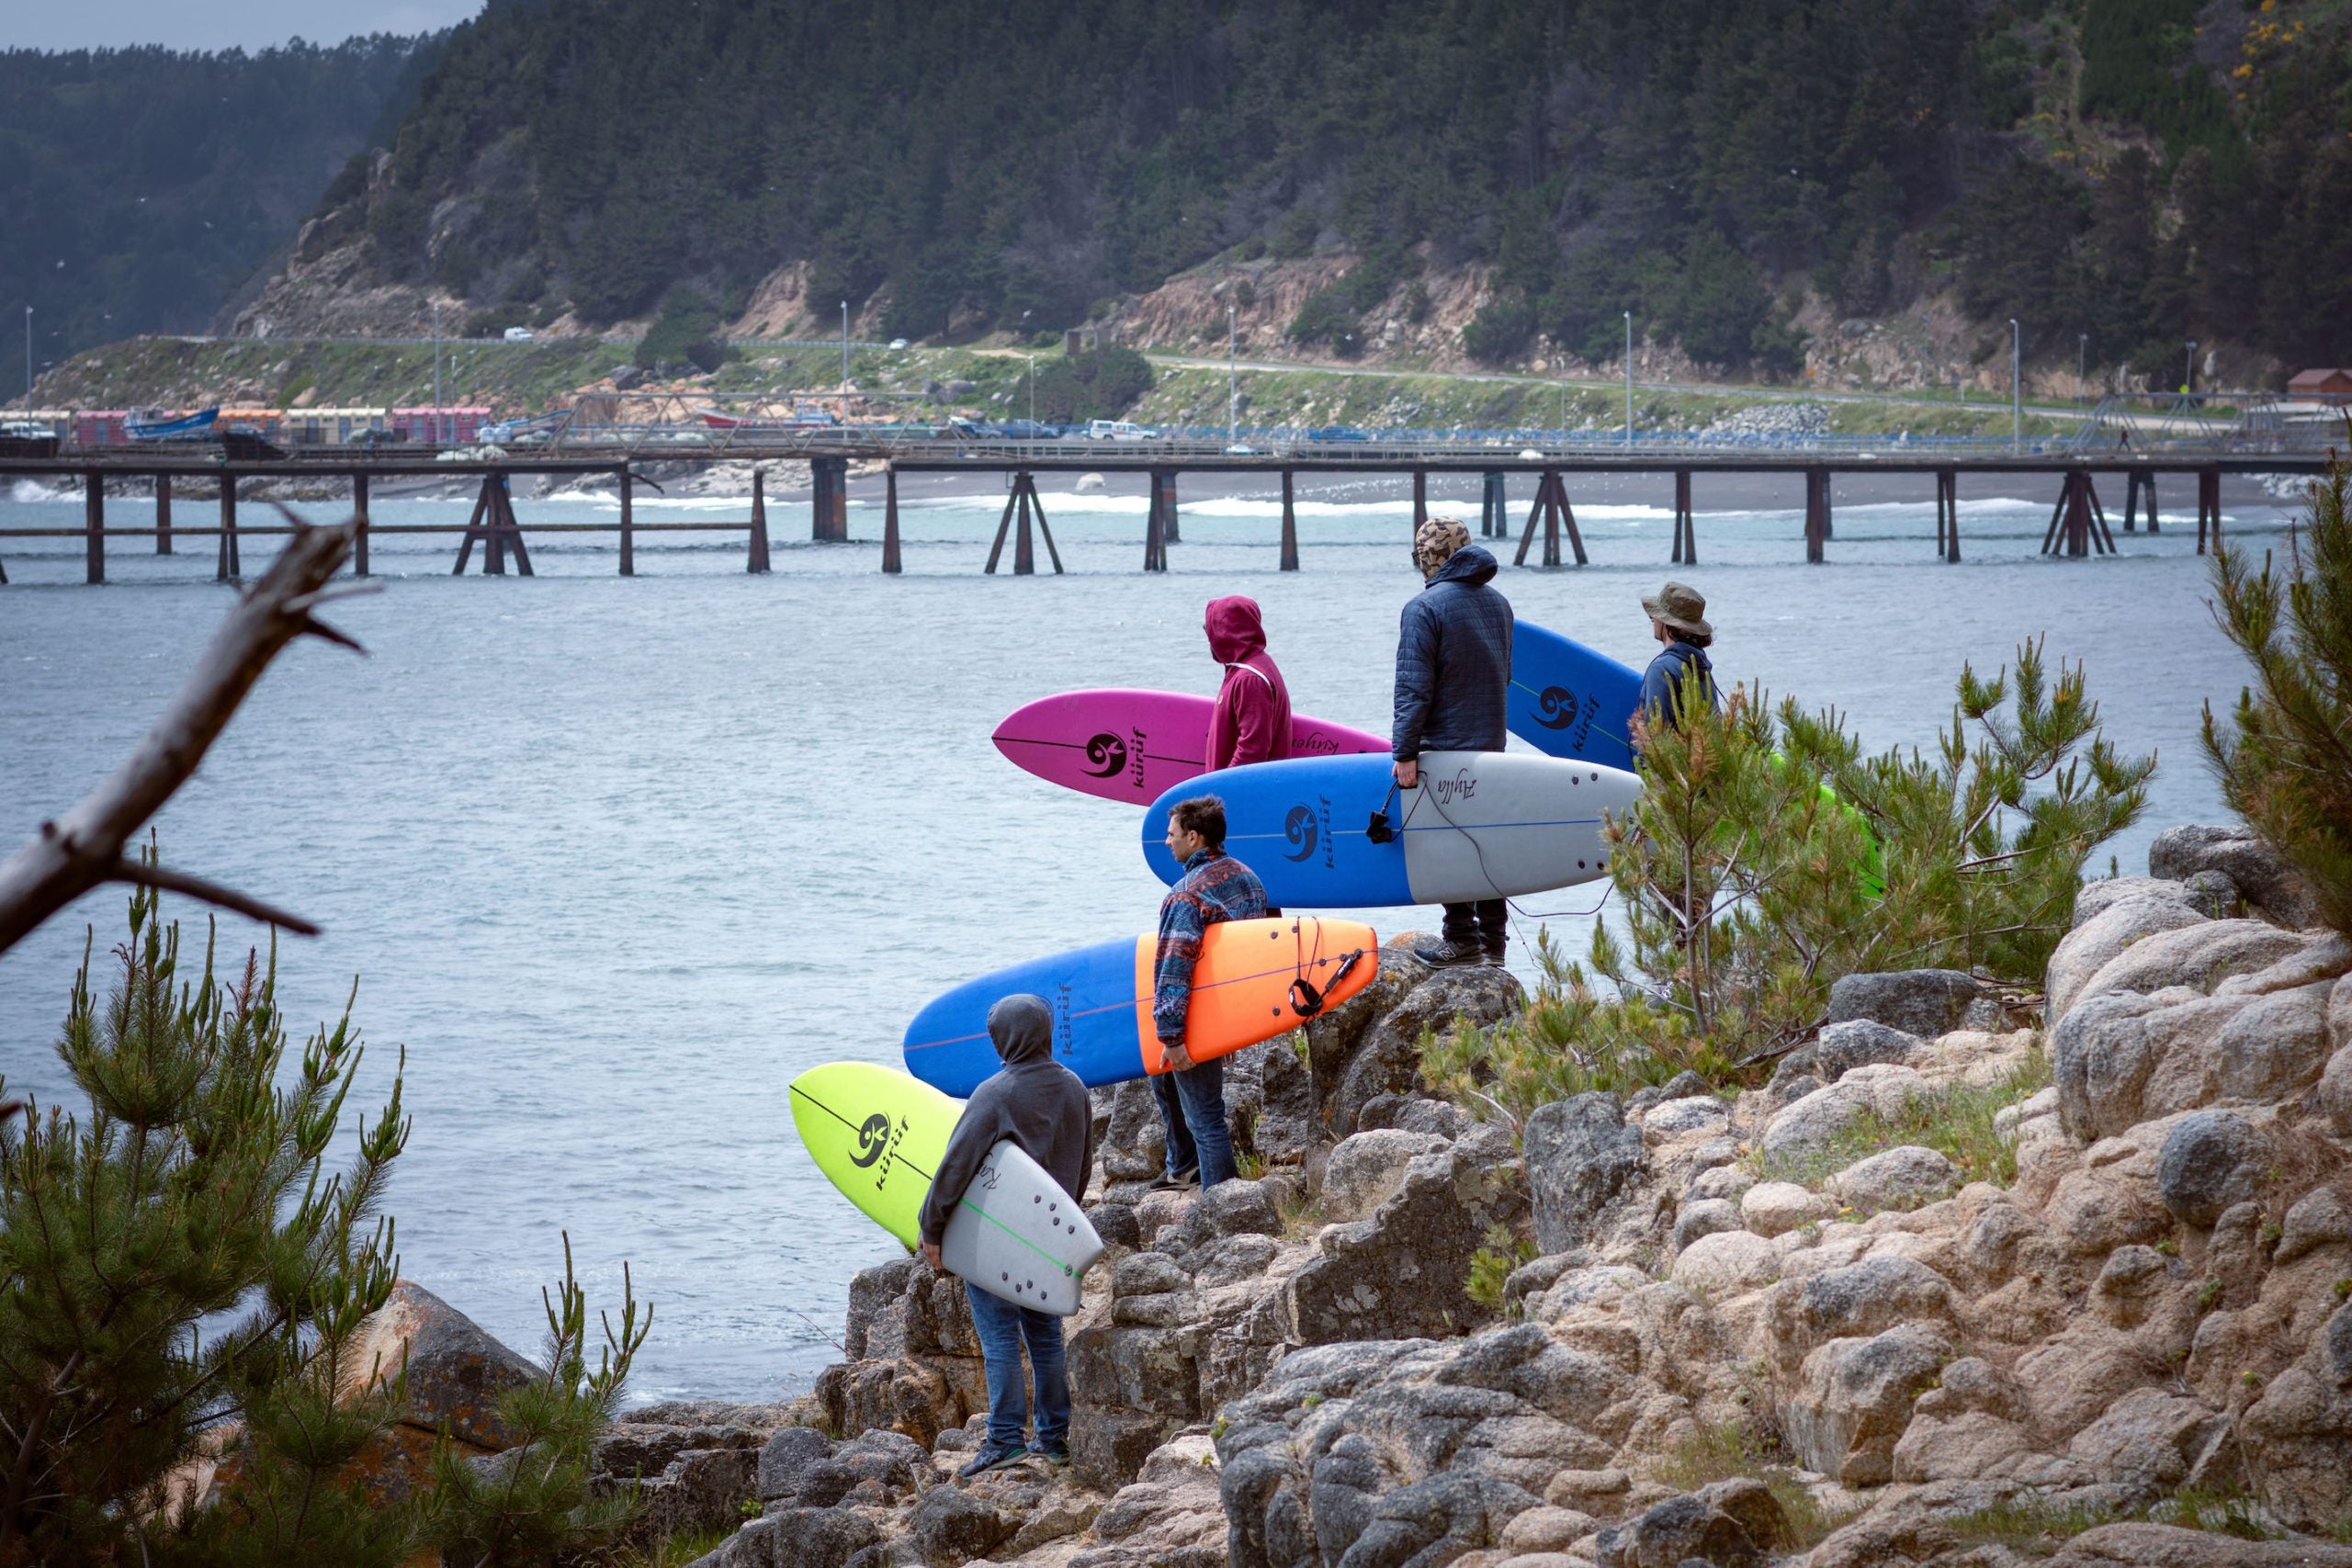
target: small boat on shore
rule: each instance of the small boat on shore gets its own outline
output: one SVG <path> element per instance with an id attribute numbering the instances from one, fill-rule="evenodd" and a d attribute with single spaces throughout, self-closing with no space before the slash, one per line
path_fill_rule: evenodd
<path id="1" fill-rule="evenodd" d="M 142 441 L 204 439 L 210 435 L 220 411 L 218 405 L 191 413 L 174 414 L 159 408 L 146 408 L 131 411 L 124 420 L 125 432 L 132 440 Z"/>
<path id="2" fill-rule="evenodd" d="M 744 430 L 789 429 L 839 426 L 842 422 L 828 411 L 795 409 L 786 414 L 742 416 L 707 408 L 695 411 L 708 427 L 719 430 Z"/>

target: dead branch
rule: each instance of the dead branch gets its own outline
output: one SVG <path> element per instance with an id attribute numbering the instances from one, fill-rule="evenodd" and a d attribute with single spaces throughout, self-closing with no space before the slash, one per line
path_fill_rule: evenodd
<path id="1" fill-rule="evenodd" d="M 292 640 L 306 634 L 357 649 L 350 637 L 313 618 L 321 591 L 348 557 L 356 529 L 348 524 L 331 527 L 300 527 L 268 570 L 246 591 L 150 733 L 111 775 L 60 818 L 42 823 L 36 834 L 0 864 L 0 952 L 4 952 L 74 897 L 107 881 L 135 882 L 177 891 L 308 935 L 318 929 L 252 897 L 187 874 L 142 865 L 126 851 L 140 829 L 188 778 L 272 660 Z"/>

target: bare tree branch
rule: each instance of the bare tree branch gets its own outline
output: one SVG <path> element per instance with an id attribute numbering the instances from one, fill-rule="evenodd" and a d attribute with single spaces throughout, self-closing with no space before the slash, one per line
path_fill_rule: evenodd
<path id="1" fill-rule="evenodd" d="M 321 928 L 307 919 L 223 886 L 139 860 L 126 858 L 117 861 L 106 879 L 181 893 L 246 916 L 263 923 L 277 926 L 300 935 L 318 935 Z"/>
<path id="2" fill-rule="evenodd" d="M 307 634 L 356 648 L 351 638 L 311 617 L 316 595 L 346 559 L 356 533 L 352 524 L 299 529 L 266 572 L 247 590 L 150 733 L 108 778 L 0 863 L 0 952 L 4 952 L 77 896 L 109 880 L 136 880 L 170 887 L 309 933 L 317 929 L 243 896 L 174 873 L 147 874 L 126 851 L 139 830 L 190 776 L 271 660 L 294 638 Z"/>

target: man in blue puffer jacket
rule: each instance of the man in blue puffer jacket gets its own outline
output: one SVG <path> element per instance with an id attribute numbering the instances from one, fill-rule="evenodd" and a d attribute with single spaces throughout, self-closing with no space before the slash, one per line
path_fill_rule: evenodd
<path id="1" fill-rule="evenodd" d="M 1434 516 L 1417 528 L 1412 552 L 1428 586 L 1402 612 L 1396 671 L 1392 748 L 1395 778 L 1401 790 L 1419 787 L 1418 760 L 1425 750 L 1503 750 L 1507 741 L 1506 705 L 1511 659 L 1513 613 L 1507 598 L 1489 585 L 1499 567 L 1489 552 L 1470 544 L 1466 526 L 1456 518 Z M 1420 942 L 1415 950 L 1424 960 L 1438 965 L 1501 964 L 1506 949 L 1508 908 L 1503 898 L 1444 905 L 1442 941 Z"/>

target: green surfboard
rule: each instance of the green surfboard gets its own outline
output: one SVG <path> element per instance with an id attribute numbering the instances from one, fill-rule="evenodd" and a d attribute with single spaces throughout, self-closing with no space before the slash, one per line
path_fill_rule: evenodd
<path id="1" fill-rule="evenodd" d="M 964 1109 L 963 1104 L 905 1073 L 865 1063 L 839 1062 L 810 1068 L 790 1081 L 789 1099 L 796 1129 L 822 1173 L 861 1211 L 910 1249 L 918 1245 L 920 1212 L 939 1162 Z"/>

